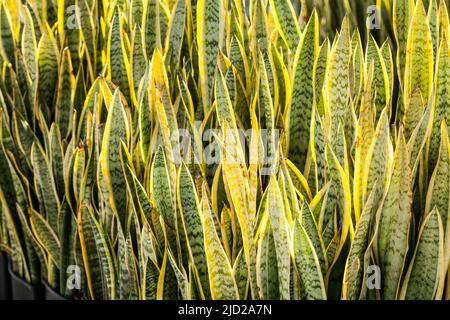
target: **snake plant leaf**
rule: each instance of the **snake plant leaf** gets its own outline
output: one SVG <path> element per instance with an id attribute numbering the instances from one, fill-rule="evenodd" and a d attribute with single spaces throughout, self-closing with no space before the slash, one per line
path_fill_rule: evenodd
<path id="1" fill-rule="evenodd" d="M 138 290 L 136 282 L 136 278 L 137 276 L 135 268 L 134 256 L 133 249 L 131 243 L 131 239 L 128 234 L 126 240 L 122 230 L 121 231 L 119 227 L 118 248 L 118 254 L 119 274 L 118 272 L 120 286 L 119 288 L 120 296 L 119 294 L 120 299 L 125 300 L 135 300 L 138 296 Z"/>
<path id="2" fill-rule="evenodd" d="M 159 0 L 148 0 L 145 2 L 144 19 L 144 27 L 143 27 L 145 43 L 145 48 L 147 59 L 150 62 L 154 51 L 157 48 L 161 48 L 161 40 L 162 38 L 161 33 L 160 10 L 160 4 Z"/>
<path id="3" fill-rule="evenodd" d="M 242 249 L 237 256 L 233 267 L 233 275 L 235 279 L 240 299 L 245 300 L 247 299 L 248 289 L 248 270 L 244 254 Z"/>
<path id="4" fill-rule="evenodd" d="M 30 215 L 30 219 L 32 231 L 36 238 L 52 260 L 58 268 L 60 268 L 61 256 L 61 245 L 55 230 L 52 229 L 52 228 L 42 215 L 32 209 L 29 210 Z"/>
<path id="5" fill-rule="evenodd" d="M 270 223 L 272 227 L 277 259 L 277 264 L 279 283 L 279 289 L 280 299 L 289 300 L 290 295 L 289 290 L 289 285 L 290 281 L 289 279 L 290 273 L 286 270 L 290 270 L 289 238 L 288 225 L 286 219 L 284 206 L 280 189 L 277 182 L 274 177 L 272 177 L 269 184 L 267 209 L 269 213 Z"/>
<path id="6" fill-rule="evenodd" d="M 70 275 L 67 271 L 70 265 L 73 265 L 74 261 L 74 256 L 72 253 L 74 249 L 73 233 L 76 232 L 76 223 L 74 220 L 74 216 L 66 199 L 64 198 L 61 203 L 60 211 L 58 215 L 59 221 L 58 228 L 58 232 L 60 244 L 60 265 L 59 270 L 62 270 L 64 272 L 60 272 L 59 283 L 60 291 L 63 296 L 70 297 L 74 288 L 67 286 L 67 280 Z"/>
<path id="7" fill-rule="evenodd" d="M 314 107 L 312 115 L 310 131 L 310 152 L 313 164 L 312 163 L 313 168 L 310 171 L 309 176 L 309 181 L 313 180 L 313 185 L 311 186 L 312 192 L 316 191 L 318 193 L 323 186 L 325 182 L 325 177 L 324 173 L 326 169 L 325 148 L 325 140 L 326 140 L 323 126 L 318 109 Z"/>
<path id="8" fill-rule="evenodd" d="M 261 231 L 258 243 L 257 260 L 256 264 L 258 287 L 260 291 L 260 298 L 268 300 L 279 299 L 279 285 L 277 261 L 276 249 L 272 229 L 268 220 Z"/>
<path id="9" fill-rule="evenodd" d="M 176 299 L 178 296 L 177 279 L 171 264 L 167 262 L 169 253 L 169 247 L 167 242 L 168 240 L 166 231 L 164 225 L 162 225 L 166 247 L 165 248 L 159 275 L 157 286 L 156 299 L 159 300 L 165 299 L 172 300 Z"/>
<path id="10" fill-rule="evenodd" d="M 355 217 L 358 221 L 361 211 L 361 197 L 363 181 L 362 179 L 363 171 L 365 166 L 363 165 L 366 161 L 371 142 L 374 135 L 374 118 L 372 89 L 372 85 L 374 69 L 374 65 L 372 62 L 367 76 L 361 100 L 361 104 L 358 123 L 356 130 L 356 136 L 357 140 L 355 148 L 355 159 L 354 178 L 353 183 L 354 181 L 353 193 Z"/>
<path id="11" fill-rule="evenodd" d="M 130 3 L 130 19 L 129 17 L 131 28 L 133 28 L 137 25 L 138 25 L 142 26 L 144 15 L 144 8 L 145 0 L 131 0 Z"/>
<path id="12" fill-rule="evenodd" d="M 294 10 L 290 1 L 286 0 L 270 0 L 270 9 L 277 24 L 278 30 L 283 39 L 291 50 L 294 51 L 298 44 L 300 39 L 301 33 Z"/>
<path id="13" fill-rule="evenodd" d="M 390 155 L 389 124 L 387 112 L 386 108 L 380 116 L 376 130 L 369 148 L 366 153 L 365 162 L 366 164 L 362 172 L 361 195 L 362 196 L 361 200 L 363 205 L 370 191 L 374 187 L 377 180 L 384 181 L 389 171 L 388 170 Z M 384 189 L 384 183 L 380 183 L 379 187 Z M 368 112 L 370 112 L 369 108 Z"/>
<path id="14" fill-rule="evenodd" d="M 233 67 L 237 70 L 237 74 L 238 80 L 242 84 L 244 88 L 248 88 L 247 74 L 249 73 L 249 68 L 247 58 L 244 47 L 242 46 L 242 42 L 234 35 L 231 40 L 230 47 L 230 52 L 229 57 Z"/>
<path id="15" fill-rule="evenodd" d="M 214 299 L 224 300 L 231 299 L 238 299 L 239 295 L 236 283 L 233 274 L 231 266 L 217 234 L 208 199 L 202 196 L 201 204 L 203 217 L 203 224 L 204 244 L 208 269 L 211 297 Z"/>
<path id="16" fill-rule="evenodd" d="M 304 231 L 305 231 L 314 247 L 321 269 L 323 275 L 325 275 L 328 269 L 328 264 L 325 247 L 321 236 L 318 230 L 318 227 L 310 207 L 305 201 L 302 209 L 299 221 L 300 221 L 303 227 Z"/>
<path id="17" fill-rule="evenodd" d="M 285 175 L 283 171 L 280 171 L 278 180 L 278 184 L 282 195 L 285 211 L 286 221 L 291 228 L 293 221 L 293 218 L 300 216 L 300 207 L 297 194 L 291 178 L 289 176 Z"/>
<path id="18" fill-rule="evenodd" d="M 286 126 L 289 130 L 290 149 L 289 154 L 292 161 L 300 170 L 303 170 L 306 160 L 310 138 L 310 128 L 314 97 L 314 84 L 313 84 L 315 60 L 318 50 L 318 40 L 319 36 L 318 27 L 319 23 L 317 13 L 314 12 L 309 21 L 303 34 L 295 56 L 294 65 L 294 74 L 292 82 L 292 92 L 288 118 L 290 123 Z"/>
<path id="19" fill-rule="evenodd" d="M 126 167 L 126 171 L 129 173 L 126 176 L 127 182 L 131 190 L 136 195 L 133 198 L 135 211 L 140 213 L 142 219 L 150 220 L 150 216 L 152 208 L 151 202 L 149 197 L 144 187 L 136 176 L 133 171 L 127 163 Z M 131 179 L 128 178 L 131 177 Z"/>
<path id="20" fill-rule="evenodd" d="M 230 197 L 230 201 L 233 205 L 241 231 L 244 250 L 246 260 L 249 270 L 250 286 L 252 297 L 256 295 L 256 270 L 255 266 L 256 262 L 256 249 L 253 240 L 253 225 L 252 221 L 254 217 L 248 214 L 249 210 L 248 191 L 249 190 L 248 181 L 241 167 L 241 162 L 234 155 L 239 153 L 231 148 L 236 148 L 236 141 L 233 134 L 228 136 L 226 140 L 227 145 L 223 146 L 224 149 L 230 150 L 230 152 L 224 151 L 223 165 L 222 165 L 224 181 L 229 191 Z M 223 129 L 224 129 L 225 133 L 227 129 L 226 124 Z"/>
<path id="21" fill-rule="evenodd" d="M 392 173 L 389 188 L 384 201 L 380 216 L 378 242 L 378 254 L 382 275 L 383 299 L 390 300 L 398 297 L 400 283 L 404 268 L 405 261 L 408 250 L 408 240 L 411 221 L 411 202 L 412 198 L 410 177 L 409 159 L 405 139 L 401 130 L 400 133 L 394 158 Z"/>
<path id="22" fill-rule="evenodd" d="M 433 106 L 433 100 L 430 100 L 428 105 L 424 112 L 420 121 L 417 126 L 414 130 L 408 142 L 408 148 L 410 152 L 410 163 L 412 170 L 411 176 L 411 180 L 415 180 L 420 163 L 423 151 L 425 150 L 426 144 L 428 142 L 433 123 L 432 113 L 434 109 Z"/>
<path id="23" fill-rule="evenodd" d="M 55 120 L 59 127 L 62 135 L 65 139 L 69 135 L 72 123 L 70 121 L 72 117 L 73 109 L 73 90 L 75 86 L 75 79 L 73 75 L 72 63 L 71 60 L 69 48 L 65 48 L 62 54 L 61 65 L 59 73 L 58 82 L 58 90 L 56 100 L 56 107 Z"/>
<path id="24" fill-rule="evenodd" d="M 433 55 L 435 58 L 437 53 L 438 47 L 438 36 L 439 38 L 438 29 L 438 5 L 436 1 L 437 0 L 430 0 L 429 3 L 427 17 L 428 23 L 429 25 L 432 38 L 433 51 Z"/>
<path id="25" fill-rule="evenodd" d="M 294 164 L 288 159 L 287 158 L 284 162 L 285 166 L 282 167 L 289 175 L 294 185 L 297 190 L 297 192 L 308 199 L 312 199 L 312 193 L 310 188 L 308 184 L 308 182 L 304 176 Z"/>
<path id="26" fill-rule="evenodd" d="M 37 53 L 36 55 L 37 47 L 36 38 L 34 26 L 32 18 L 28 7 L 24 6 L 23 10 L 24 22 L 24 30 L 22 34 L 21 42 L 22 46 L 21 48 L 28 75 L 31 81 L 35 81 L 38 72 L 37 67 Z M 30 101 L 34 101 L 31 98 Z"/>
<path id="27" fill-rule="evenodd" d="M 142 227 L 141 236 L 140 253 L 144 263 L 149 259 L 154 262 L 155 265 L 158 265 L 158 257 L 159 253 L 158 248 L 158 244 L 151 228 L 149 222 L 145 221 Z"/>
<path id="28" fill-rule="evenodd" d="M 154 53 L 152 63 L 152 67 L 150 95 L 152 96 L 155 101 L 152 101 L 156 107 L 160 124 L 165 141 L 166 152 L 168 152 L 169 144 L 169 137 L 176 141 L 176 138 L 178 130 L 175 111 L 172 104 L 169 85 L 168 78 L 161 50 L 157 49 Z M 176 175 L 173 171 L 172 176 L 174 180 Z M 159 108 L 161 106 L 164 108 Z"/>
<path id="29" fill-rule="evenodd" d="M 57 45 L 50 27 L 47 24 L 43 29 L 43 33 L 38 46 L 38 63 L 39 85 L 39 94 L 42 99 L 42 103 L 45 103 L 47 107 L 52 106 L 55 94 L 57 88 L 58 72 L 59 58 Z"/>
<path id="30" fill-rule="evenodd" d="M 98 222 L 91 207 L 82 206 L 78 214 L 78 229 L 88 285 L 90 295 L 92 299 L 115 299 L 116 295 L 116 272 L 108 238 L 100 224 Z"/>
<path id="31" fill-rule="evenodd" d="M 11 19 L 8 14 L 9 13 L 7 9 L 3 3 L 0 7 L 0 39 L 1 37 L 0 46 L 1 52 L 6 61 L 7 61 L 11 64 L 15 65 L 16 61 L 15 54 L 16 50 L 16 46 L 12 27 L 11 23 Z"/>
<path id="32" fill-rule="evenodd" d="M 302 298 L 310 300 L 326 300 L 327 298 L 326 292 L 319 261 L 315 252 L 313 243 L 312 243 L 302 225 L 297 219 L 294 223 L 293 232 L 293 248 L 295 261 L 295 265 L 300 277 L 302 290 L 301 292 Z"/>
<path id="33" fill-rule="evenodd" d="M 130 75 L 131 73 L 130 82 L 130 88 L 132 100 L 134 105 L 139 106 L 138 97 L 139 86 L 142 79 L 146 74 L 147 70 L 146 67 L 146 63 L 144 55 L 144 49 L 142 35 L 142 30 L 138 24 L 132 32 L 132 39 L 130 59 Z"/>
<path id="34" fill-rule="evenodd" d="M 332 115 L 332 121 L 331 128 L 332 132 L 336 132 L 340 121 L 342 121 L 348 113 L 348 99 L 350 92 L 350 71 L 351 49 L 350 35 L 348 18 L 346 17 L 342 23 L 341 31 L 334 45 L 333 45 L 328 66 L 327 75 L 326 91 Z"/>
<path id="35" fill-rule="evenodd" d="M 221 126 L 225 125 L 222 123 L 226 123 L 227 128 L 229 128 L 236 137 L 237 135 L 237 123 L 234 114 L 230 97 L 229 93 L 224 76 L 220 70 L 219 74 L 216 78 L 215 87 L 216 111 L 218 120 Z"/>
<path id="36" fill-rule="evenodd" d="M 55 182 L 49 160 L 40 144 L 37 142 L 33 144 L 31 151 L 31 161 L 35 177 L 35 188 L 40 190 L 42 196 L 43 204 L 45 212 L 41 213 L 46 219 L 53 230 L 58 231 L 58 218 L 57 218 L 60 206 L 60 202 L 56 188 Z"/>
<path id="37" fill-rule="evenodd" d="M 177 63 L 180 59 L 181 51 L 182 47 L 185 28 L 186 4 L 185 0 L 177 0 L 172 10 L 173 10 L 169 24 L 169 28 L 167 32 L 166 42 L 165 47 L 169 55 L 165 58 L 173 63 Z"/>
<path id="38" fill-rule="evenodd" d="M 7 234 L 9 240 L 9 244 L 11 248 L 11 253 L 10 255 L 12 263 L 13 271 L 18 274 L 29 281 L 29 273 L 25 261 L 25 257 L 22 245 L 19 231 L 18 226 L 15 222 L 14 218 L 7 202 L 5 198 L 5 195 L 0 188 L 0 200 L 2 212 L 2 217 L 5 217 L 4 221 L 6 222 Z"/>
<path id="39" fill-rule="evenodd" d="M 50 157 L 49 158 L 52 169 L 53 174 L 56 188 L 58 192 L 58 196 L 64 194 L 64 158 L 63 147 L 59 127 L 54 123 L 50 129 L 50 142 L 49 140 Z"/>
<path id="40" fill-rule="evenodd" d="M 205 111 L 210 109 L 212 97 L 212 90 L 216 73 L 216 68 L 218 55 L 223 46 L 225 26 L 224 15 L 224 3 L 220 0 L 197 0 L 196 19 L 197 24 L 196 37 L 198 45 L 198 57 L 200 85 L 203 108 Z"/>
<path id="41" fill-rule="evenodd" d="M 115 215 L 124 229 L 127 224 L 127 217 L 128 215 L 126 207 L 126 194 L 122 191 L 126 186 L 125 176 L 124 176 L 120 159 L 120 151 L 121 141 L 128 142 L 130 134 L 126 112 L 121 100 L 120 92 L 116 90 L 109 107 L 106 125 L 104 131 L 102 142 L 102 148 L 100 156 L 100 163 L 101 173 L 104 179 L 106 188 L 108 189 L 109 195 L 107 199 Z"/>
<path id="42" fill-rule="evenodd" d="M 24 246 L 24 254 L 26 254 L 27 263 L 29 267 L 29 280 L 25 271 L 25 279 L 33 284 L 39 283 L 41 280 L 41 274 L 47 274 L 46 257 L 45 252 L 42 247 L 38 244 L 34 235 L 31 229 L 29 219 L 23 211 L 18 205 L 16 208 L 21 223 L 22 233 L 23 231 L 25 245 Z"/>
<path id="43" fill-rule="evenodd" d="M 278 103 L 279 107 L 275 109 L 281 114 L 284 114 L 288 108 L 288 104 L 291 98 L 291 82 L 289 73 L 287 67 L 279 50 L 275 46 L 271 46 L 271 54 L 273 61 L 274 66 L 274 70 L 276 74 L 275 77 L 278 83 L 277 88 L 278 86 Z"/>
<path id="44" fill-rule="evenodd" d="M 255 50 L 267 50 L 269 46 L 268 40 L 269 38 L 269 34 L 266 11 L 264 7 L 262 2 L 254 2 L 253 13 L 251 17 L 251 22 L 254 27 L 252 34 L 252 45 Z"/>
<path id="45" fill-rule="evenodd" d="M 23 212 L 27 212 L 28 204 L 28 196 L 30 187 L 28 182 L 21 171 L 19 166 L 15 160 L 14 156 L 8 151 L 8 156 L 5 157 L 5 161 L 7 161 L 8 169 L 9 171 L 5 172 L 5 175 L 9 176 L 11 184 L 10 186 L 10 190 L 14 196 L 10 203 L 15 202 L 15 208 L 19 208 Z M 15 220 L 18 222 L 19 221 L 15 216 Z M 20 219 L 19 211 L 17 213 Z M 23 229 L 25 227 L 22 225 Z"/>
<path id="46" fill-rule="evenodd" d="M 448 9 L 447 5 L 445 1 L 441 1 L 439 6 L 438 19 L 439 40 L 441 42 L 445 39 L 450 39 L 450 25 Z"/>
<path id="47" fill-rule="evenodd" d="M 445 233 L 445 240 L 444 244 L 445 248 L 445 263 L 448 263 L 450 259 L 450 229 L 449 231 L 450 223 L 450 182 L 450 152 L 448 135 L 448 131 L 444 121 L 443 120 L 441 127 L 441 142 L 439 158 L 434 171 L 429 182 L 428 190 L 426 199 L 425 212 L 430 212 L 435 208 L 439 211 L 443 225 L 443 229 Z"/>
<path id="48" fill-rule="evenodd" d="M 127 63 L 128 59 L 126 53 L 124 35 L 122 28 L 121 17 L 119 10 L 117 9 L 114 14 L 113 20 L 111 24 L 111 28 L 109 33 L 107 57 L 109 62 L 108 65 L 108 79 L 117 86 L 128 100 L 130 96 L 130 90 L 128 78 Z"/>
<path id="49" fill-rule="evenodd" d="M 0 137 L 2 137 L 2 141 L 0 144 L 0 169 L 2 170 L 3 174 L 0 175 L 0 191 L 1 191 L 10 210 L 14 210 L 16 203 L 16 196 L 14 188 L 14 182 L 13 173 L 10 168 L 10 164 L 7 157 L 7 150 L 5 153 L 5 142 L 3 139 L 3 133 L 0 128 Z"/>
<path id="50" fill-rule="evenodd" d="M 264 121 L 265 123 L 261 124 L 267 131 L 266 135 L 267 141 L 266 151 L 268 159 L 274 159 L 276 150 L 275 131 L 275 114 L 274 105 L 271 93 L 269 82 L 268 73 L 266 68 L 267 64 L 265 63 L 263 55 L 260 52 L 258 62 L 259 60 L 259 97 L 258 95 L 260 112 L 263 114 Z M 264 56 L 267 58 L 267 55 Z"/>
<path id="51" fill-rule="evenodd" d="M 189 285 L 186 272 L 185 271 L 183 267 L 179 268 L 178 267 L 173 256 L 169 250 L 168 255 L 170 264 L 172 268 L 178 284 L 178 288 L 180 292 L 181 299 L 186 300 L 188 299 L 189 295 Z"/>
<path id="52" fill-rule="evenodd" d="M 440 130 L 441 122 L 445 119 L 446 124 L 450 123 L 450 104 L 449 100 L 450 90 L 450 46 L 448 40 L 446 41 L 442 41 L 437 60 L 435 97 L 434 106 L 434 112 L 433 123 L 428 150 L 428 160 L 430 169 L 432 171 L 438 159 L 439 154 L 440 136 Z"/>
<path id="53" fill-rule="evenodd" d="M 331 181 L 335 183 L 331 185 L 327 197 L 334 201 L 330 201 L 332 205 L 331 208 L 335 207 L 337 209 L 336 216 L 328 217 L 328 226 L 335 228 L 334 224 L 336 219 L 339 223 L 341 228 L 339 236 L 335 253 L 334 259 L 327 259 L 331 270 L 338 258 L 347 240 L 349 232 L 351 236 L 352 220 L 351 213 L 352 209 L 351 204 L 351 197 L 350 184 L 348 176 L 344 169 L 340 164 L 338 159 L 329 145 L 327 145 L 327 161 L 330 167 L 330 171 Z M 323 240 L 325 245 L 329 245 L 330 241 L 325 241 L 324 232 L 325 228 L 323 226 L 326 225 L 323 221 L 323 215 L 319 220 L 319 226 L 322 226 L 322 235 Z"/>
<path id="54" fill-rule="evenodd" d="M 141 103 L 139 105 L 139 120 L 138 124 L 139 124 L 140 143 L 140 147 L 142 154 L 143 162 L 147 163 L 149 159 L 149 152 L 151 149 L 150 145 L 151 141 L 152 122 L 151 118 L 152 114 L 151 115 L 149 96 L 147 92 L 143 96 Z"/>
<path id="55" fill-rule="evenodd" d="M 353 79 L 354 77 L 352 88 L 353 86 L 352 92 L 352 96 L 357 99 L 360 99 L 362 90 L 364 89 L 365 74 L 364 73 L 364 53 L 359 30 L 355 30 L 352 37 L 352 41 L 353 55 L 352 59 L 353 71 Z M 392 59 L 390 50 L 390 46 L 385 46 L 386 50 L 385 50 L 391 59 Z"/>
<path id="56" fill-rule="evenodd" d="M 403 119 L 404 129 L 405 133 L 405 137 L 408 141 L 411 136 L 413 131 L 417 126 L 421 119 L 425 109 L 425 105 L 419 88 L 416 88 L 412 94 L 405 108 Z"/>
<path id="57" fill-rule="evenodd" d="M 444 264 L 444 232 L 439 212 L 435 207 L 427 216 L 424 221 L 419 234 L 418 240 L 414 254 L 405 277 L 401 294 L 401 298 L 409 300 L 427 300 L 440 299 L 443 290 L 439 288 L 443 282 L 445 273 Z"/>
<path id="58" fill-rule="evenodd" d="M 410 98 L 416 87 L 419 88 L 424 100 L 428 101 L 431 92 L 433 80 L 433 51 L 432 38 L 430 30 L 422 0 L 419 0 L 416 5 L 412 19 L 408 37 L 406 53 L 404 88 L 405 88 L 404 95 L 406 101 Z"/>
<path id="59" fill-rule="evenodd" d="M 178 178 L 178 207 L 182 213 L 182 217 L 187 234 L 190 252 L 194 263 L 194 272 L 197 272 L 201 283 L 202 294 L 207 298 L 210 296 L 210 290 L 208 280 L 208 271 L 206 261 L 202 220 L 201 209 L 194 183 L 191 174 L 184 163 L 179 169 Z"/>
<path id="60" fill-rule="evenodd" d="M 374 67 L 373 79 L 372 82 L 373 90 L 372 92 L 374 96 L 373 101 L 376 110 L 377 118 L 378 119 L 383 109 L 388 105 L 389 101 L 390 92 L 389 87 L 389 78 L 386 65 L 382 55 L 381 51 L 372 35 L 369 39 L 366 51 L 366 66 L 370 67 L 373 61 Z M 368 69 L 365 73 L 369 73 Z"/>
<path id="61" fill-rule="evenodd" d="M 70 46 L 72 51 L 74 51 L 74 55 L 77 55 L 73 48 L 79 45 L 78 41 L 82 40 L 81 45 L 86 54 L 86 59 L 87 61 L 89 74 L 92 80 L 95 79 L 98 55 L 98 46 L 96 43 L 99 37 L 96 31 L 96 17 L 95 10 L 87 0 L 75 0 L 75 4 L 78 9 L 78 14 L 76 14 L 76 20 L 75 24 L 79 27 L 79 34 L 77 34 L 77 28 L 70 30 L 69 43 L 73 43 Z M 79 59 L 75 56 L 75 60 Z M 76 67 L 78 64 L 75 64 Z M 79 66 L 80 69 L 82 66 Z"/>
<path id="62" fill-rule="evenodd" d="M 144 271 L 141 287 L 142 293 L 142 297 L 146 300 L 155 300 L 156 298 L 157 285 L 159 276 L 159 271 L 157 267 L 152 260 L 148 259 L 145 262 L 143 267 Z"/>
<path id="63" fill-rule="evenodd" d="M 342 298 L 346 300 L 358 300 L 362 290 L 364 276 L 366 268 L 365 267 L 365 254 L 369 245 L 371 227 L 373 223 L 378 206 L 378 202 L 380 190 L 377 186 L 378 182 L 377 182 L 369 195 L 361 214 L 361 216 L 357 224 L 355 233 L 346 262 L 345 270 L 343 279 Z"/>
<path id="64" fill-rule="evenodd" d="M 322 95 L 322 89 L 323 91 L 326 76 L 327 68 L 330 52 L 330 43 L 328 39 L 323 42 L 318 51 L 317 57 L 314 66 L 314 70 L 313 74 L 314 78 L 314 86 L 315 90 L 314 95 L 316 103 L 316 106 L 318 106 L 320 102 L 320 99 Z"/>
<path id="65" fill-rule="evenodd" d="M 393 26 L 395 34 L 396 41 L 398 48 L 396 60 L 397 62 L 397 71 L 399 75 L 399 80 L 402 86 L 405 72 L 405 65 L 407 50 L 407 44 L 410 24 L 414 9 L 414 0 L 393 0 Z"/>
<path id="66" fill-rule="evenodd" d="M 171 192 L 172 188 L 172 181 L 170 180 L 165 154 L 162 147 L 159 147 L 155 155 L 152 167 L 152 180 L 151 184 L 155 207 L 162 216 L 166 224 L 174 229 L 177 223 L 176 218 L 177 218 L 175 200 Z"/>

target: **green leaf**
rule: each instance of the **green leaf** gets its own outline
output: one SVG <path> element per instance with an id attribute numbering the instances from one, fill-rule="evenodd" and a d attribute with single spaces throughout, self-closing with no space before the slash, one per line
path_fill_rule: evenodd
<path id="1" fill-rule="evenodd" d="M 204 243 L 204 238 L 202 222 L 201 209 L 194 183 L 187 167 L 183 164 L 179 169 L 178 178 L 178 206 L 181 211 L 190 251 L 193 260 L 194 272 L 197 273 L 201 284 L 202 292 L 206 298 L 210 296 L 208 278 L 208 273 Z"/>
<path id="2" fill-rule="evenodd" d="M 43 34 L 38 47 L 38 62 L 39 84 L 39 94 L 42 100 L 42 103 L 45 103 L 47 107 L 53 106 L 54 96 L 57 87 L 58 75 L 58 68 L 59 62 L 57 45 L 52 32 L 49 26 L 45 25 L 43 29 Z"/>
<path id="3" fill-rule="evenodd" d="M 408 36 L 406 54 L 404 93 L 404 97 L 407 101 L 417 87 L 419 88 L 424 100 L 428 101 L 432 89 L 433 77 L 433 51 L 432 38 L 425 11 L 422 0 L 418 0 L 411 23 L 410 30 Z"/>
<path id="4" fill-rule="evenodd" d="M 290 269 L 289 238 L 288 225 L 286 219 L 284 206 L 280 189 L 277 182 L 274 177 L 272 177 L 269 184 L 268 195 L 267 202 L 268 200 L 267 208 L 270 219 L 270 223 L 272 227 L 277 259 L 278 278 L 280 299 L 289 300 L 290 296 L 289 286 L 290 280 L 290 275 L 289 271 Z"/>
<path id="5" fill-rule="evenodd" d="M 301 33 L 294 10 L 292 6 L 291 1 L 287 0 L 270 0 L 270 8 L 278 27 L 281 36 L 288 46 L 292 51 L 296 48 L 298 43 L 300 39 Z"/>
<path id="6" fill-rule="evenodd" d="M 276 249 L 272 229 L 269 221 L 267 220 L 266 226 L 262 228 L 259 239 L 258 244 L 257 261 L 256 265 L 258 286 L 260 291 L 260 298 L 267 300 L 275 300 L 279 299 L 279 285 L 277 261 Z"/>
<path id="7" fill-rule="evenodd" d="M 60 242 L 56 233 L 44 218 L 42 215 L 32 209 L 30 211 L 30 217 L 31 227 L 36 238 L 48 254 L 57 267 L 60 268 L 61 256 L 61 246 Z"/>
<path id="8" fill-rule="evenodd" d="M 231 300 L 240 298 L 233 274 L 231 266 L 217 234 L 208 199 L 202 196 L 202 202 L 201 202 L 203 217 L 203 224 L 204 244 L 205 248 L 211 294 L 211 297 L 216 300 Z"/>
<path id="9" fill-rule="evenodd" d="M 196 19 L 197 25 L 196 36 L 198 47 L 198 54 L 199 72 L 201 96 L 204 110 L 210 110 L 212 95 L 212 90 L 216 73 L 217 58 L 223 44 L 225 23 L 224 20 L 224 3 L 220 0 L 198 0 L 196 10 Z"/>
<path id="10" fill-rule="evenodd" d="M 311 241 L 301 223 L 297 219 L 294 223 L 293 232 L 293 246 L 296 269 L 301 280 L 301 286 L 302 290 L 301 292 L 302 298 L 310 300 L 326 300 L 327 298 L 323 279 L 319 261 L 315 252 L 313 243 Z"/>
<path id="11" fill-rule="evenodd" d="M 35 187 L 41 194 L 43 203 L 41 203 L 45 211 L 42 213 L 52 229 L 56 231 L 58 230 L 58 215 L 60 204 L 53 174 L 49 161 L 44 151 L 39 143 L 35 142 L 32 147 L 31 152 L 31 161 L 34 173 L 35 181 Z"/>
<path id="12" fill-rule="evenodd" d="M 111 207 L 115 215 L 120 222 L 123 228 L 126 229 L 127 223 L 126 195 L 124 191 L 126 187 L 126 183 L 120 159 L 120 151 L 122 141 L 126 143 L 129 139 L 129 130 L 126 112 L 121 101 L 120 91 L 116 91 L 109 107 L 107 120 L 103 135 L 102 146 L 100 157 L 100 166 L 102 175 L 109 195 L 106 199 Z"/>
<path id="13" fill-rule="evenodd" d="M 294 75 L 292 83 L 292 93 L 288 116 L 289 122 L 287 126 L 289 133 L 290 146 L 289 153 L 291 161 L 302 171 L 305 165 L 310 138 L 310 129 L 311 119 L 314 102 L 314 71 L 315 59 L 318 49 L 318 39 L 319 35 L 318 28 L 319 24 L 317 14 L 314 12 L 309 21 L 297 49 L 294 62 Z"/>
<path id="14" fill-rule="evenodd" d="M 445 276 L 444 261 L 444 254 L 443 237 L 444 233 L 441 218 L 438 210 L 434 209 L 427 216 L 424 221 L 420 231 L 415 251 L 404 280 L 401 298 L 409 300 L 425 300 L 440 299 L 442 295 L 443 281 Z"/>
<path id="15" fill-rule="evenodd" d="M 78 214 L 78 229 L 86 274 L 90 296 L 93 299 L 107 300 L 108 299 L 114 300 L 116 295 L 116 281 L 115 266 L 110 246 L 109 241 L 103 229 L 98 222 L 91 207 L 82 206 Z"/>
<path id="16" fill-rule="evenodd" d="M 171 192 L 172 188 L 166 161 L 165 154 L 162 147 L 159 147 L 155 155 L 152 167 L 152 183 L 151 181 L 152 190 L 155 206 L 164 219 L 165 223 L 172 228 L 175 228 L 177 223 L 176 218 L 176 204 Z"/>

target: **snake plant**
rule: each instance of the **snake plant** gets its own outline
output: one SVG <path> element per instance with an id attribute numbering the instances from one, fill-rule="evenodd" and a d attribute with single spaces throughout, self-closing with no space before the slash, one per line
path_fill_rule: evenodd
<path id="1" fill-rule="evenodd" d="M 450 29 L 448 0 L 333 0 L 325 1 L 295 0 L 0 0 L 0 248 L 10 255 L 14 272 L 29 283 L 46 282 L 63 296 L 92 299 L 450 299 Z"/>

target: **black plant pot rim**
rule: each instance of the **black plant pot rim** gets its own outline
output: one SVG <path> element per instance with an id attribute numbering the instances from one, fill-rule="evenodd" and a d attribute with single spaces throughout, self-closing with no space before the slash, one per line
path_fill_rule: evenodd
<path id="1" fill-rule="evenodd" d="M 46 281 L 42 280 L 42 284 L 45 290 L 45 299 L 48 300 L 69 300 L 53 289 Z M 48 298 L 47 295 L 51 296 L 49 297 L 55 297 L 53 298 Z"/>
<path id="2" fill-rule="evenodd" d="M 40 283 L 36 284 L 31 284 L 21 277 L 15 273 L 12 267 L 12 262 L 9 256 L 8 259 L 8 270 L 11 278 L 11 282 L 13 291 L 13 299 L 15 298 L 14 295 L 14 291 L 15 283 L 20 283 L 20 286 L 24 287 L 27 291 L 31 293 L 31 297 L 35 300 L 37 299 L 37 300 L 41 299 L 42 293 L 42 286 Z"/>

